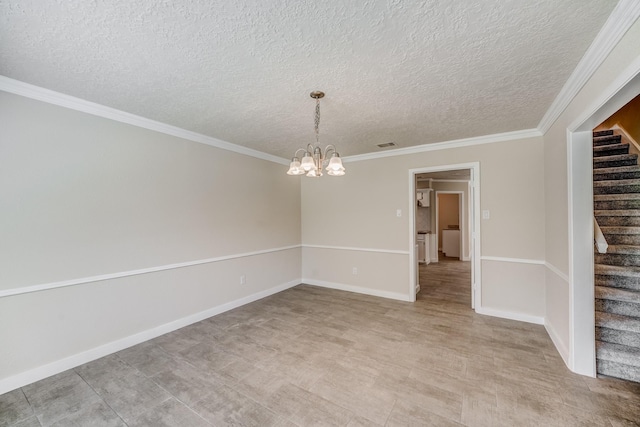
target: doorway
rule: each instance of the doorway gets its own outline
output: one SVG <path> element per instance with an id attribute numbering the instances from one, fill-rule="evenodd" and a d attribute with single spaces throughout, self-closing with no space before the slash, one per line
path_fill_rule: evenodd
<path id="1" fill-rule="evenodd" d="M 480 223 L 479 186 L 479 162 L 472 163 L 436 166 L 409 170 L 411 208 L 409 225 L 410 239 L 410 299 L 415 302 L 416 294 L 421 289 L 420 278 L 421 269 L 432 267 L 432 271 L 438 268 L 440 241 L 438 237 L 448 232 L 438 232 L 436 226 L 436 215 L 439 222 L 443 222 L 447 230 L 455 230 L 456 224 L 458 228 L 453 234 L 457 237 L 458 259 L 451 258 L 446 261 L 464 262 L 470 278 L 466 280 L 468 287 L 466 291 L 470 296 L 468 302 L 472 308 L 481 307 Z M 457 221 L 447 220 L 441 221 L 435 207 L 439 204 L 438 195 L 451 195 L 459 200 Z M 420 264 L 418 256 L 419 249 L 418 240 L 419 232 L 427 232 L 428 250 L 431 264 L 427 263 Z M 426 230 L 418 229 L 426 223 L 420 219 L 424 209 L 418 202 L 418 197 L 424 198 L 425 193 L 430 199 L 430 228 Z"/>

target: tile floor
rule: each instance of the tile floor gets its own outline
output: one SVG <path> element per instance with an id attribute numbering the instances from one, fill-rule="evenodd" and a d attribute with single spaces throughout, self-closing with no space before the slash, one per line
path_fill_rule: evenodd
<path id="1" fill-rule="evenodd" d="M 421 268 L 422 289 L 415 304 L 401 302 L 302 285 L 0 396 L 0 426 L 328 426 L 611 426 L 640 425 L 640 384 L 578 376 L 567 370 L 542 326 L 477 315 L 470 309 L 469 263 L 446 260 Z"/>

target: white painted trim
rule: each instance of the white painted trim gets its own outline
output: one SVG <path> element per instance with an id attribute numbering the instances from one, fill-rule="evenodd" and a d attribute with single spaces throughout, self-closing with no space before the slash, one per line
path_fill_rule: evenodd
<path id="1" fill-rule="evenodd" d="M 504 311 L 502 310 L 483 307 L 476 307 L 476 313 L 495 317 L 502 318 L 519 321 L 536 324 L 544 325 L 545 321 L 544 317 L 531 315 L 522 313 Z"/>
<path id="2" fill-rule="evenodd" d="M 316 245 L 302 244 L 301 246 L 304 248 L 316 248 L 320 249 L 341 250 L 351 251 L 368 252 L 381 253 L 392 254 L 409 255 L 409 251 L 398 250 L 369 248 L 353 247 L 334 246 L 328 245 Z"/>
<path id="3" fill-rule="evenodd" d="M 0 395 L 51 376 L 138 344 L 208 318 L 250 303 L 285 290 L 300 284 L 302 280 L 297 279 L 245 297 L 216 306 L 206 310 L 147 330 L 59 360 L 19 374 L 0 380 Z"/>
<path id="4" fill-rule="evenodd" d="M 386 291 L 378 290 L 357 286 L 331 282 L 322 281 L 313 279 L 307 279 L 303 278 L 301 283 L 315 286 L 333 289 L 350 292 L 367 295 L 409 302 L 415 302 L 415 287 L 413 290 L 414 295 L 412 300 L 406 294 Z"/>
<path id="5" fill-rule="evenodd" d="M 55 282 L 36 285 L 0 290 L 0 298 L 5 297 L 60 288 L 126 277 L 192 266 L 229 260 L 283 251 L 297 248 L 301 245 L 293 245 L 279 248 L 274 248 L 246 253 L 236 254 L 206 259 L 179 263 L 121 272 Z"/>
<path id="6" fill-rule="evenodd" d="M 620 0 L 596 37 L 543 117 L 537 127 L 543 134 L 547 132 L 562 113 L 615 47 L 623 36 L 640 16 L 640 3 L 636 0 Z"/>
<path id="7" fill-rule="evenodd" d="M 627 132 L 625 128 L 619 125 L 619 123 L 615 123 L 611 128 L 611 130 L 617 131 L 633 145 L 636 150 L 636 151 L 640 152 L 640 144 Z"/>
<path id="8" fill-rule="evenodd" d="M 342 157 L 343 162 L 353 162 L 412 154 L 463 147 L 524 139 L 543 136 L 538 129 L 523 130 L 468 138 L 421 145 L 380 152 Z M 448 169 L 439 169 L 442 170 L 450 170 Z"/>
<path id="9" fill-rule="evenodd" d="M 415 218 L 416 194 L 416 174 L 467 169 L 471 170 L 471 186 L 469 194 L 470 204 L 469 220 L 472 225 L 469 231 L 470 241 L 472 280 L 471 279 L 472 295 L 472 308 L 481 307 L 482 299 L 480 232 L 480 162 L 475 162 L 425 167 L 408 170 L 409 186 L 409 210 L 410 216 L 408 229 L 409 233 L 409 250 L 410 256 L 409 289 L 408 294 L 411 301 L 415 301 L 414 289 L 417 284 L 417 280 L 414 262 L 416 258 L 415 249 L 416 241 Z M 437 251 L 435 251 L 435 260 L 432 256 L 432 262 L 438 262 Z M 434 238 L 435 234 L 430 237 Z"/>
<path id="10" fill-rule="evenodd" d="M 432 182 L 437 183 L 466 183 L 470 182 L 470 180 L 458 179 L 431 179 Z"/>
<path id="11" fill-rule="evenodd" d="M 568 283 L 570 282 L 569 276 L 568 276 L 555 266 L 554 265 L 550 263 L 545 261 L 544 264 L 546 268 L 547 268 L 563 280 Z"/>
<path id="12" fill-rule="evenodd" d="M 561 356 L 567 367 L 569 367 L 570 363 L 570 354 L 569 350 L 563 342 L 559 335 L 550 323 L 548 323 L 545 318 L 544 326 L 548 334 L 557 350 Z"/>
<path id="13" fill-rule="evenodd" d="M 272 155 L 205 135 L 153 120 L 102 105 L 40 87 L 9 78 L 5 76 L 0 76 L 0 90 L 74 110 L 151 130 L 229 151 L 276 163 L 284 165 L 289 165 L 290 160 Z"/>
<path id="14" fill-rule="evenodd" d="M 640 55 L 623 70 L 619 73 L 615 80 L 608 85 L 594 101 L 584 108 L 583 112 L 568 126 L 567 132 L 590 131 L 601 123 L 634 98 L 640 91 Z"/>
<path id="15" fill-rule="evenodd" d="M 541 265 L 545 265 L 545 261 L 541 260 L 530 259 L 514 258 L 501 257 L 485 256 L 480 257 L 482 260 L 491 261 L 505 262 L 514 263 L 530 264 Z"/>

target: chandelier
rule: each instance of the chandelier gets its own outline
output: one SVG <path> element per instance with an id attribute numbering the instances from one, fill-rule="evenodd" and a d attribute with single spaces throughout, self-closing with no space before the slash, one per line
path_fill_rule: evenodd
<path id="1" fill-rule="evenodd" d="M 335 176 L 340 176 L 345 175 L 345 169 L 342 164 L 341 158 L 333 145 L 328 145 L 323 152 L 319 145 L 320 100 L 325 94 L 320 91 L 314 91 L 309 95 L 316 100 L 315 115 L 315 125 L 316 147 L 308 144 L 306 148 L 300 148 L 294 154 L 287 174 L 292 175 L 300 175 L 305 174 L 309 177 L 319 177 L 323 175 L 322 168 L 326 165 L 326 171 L 328 175 Z M 298 156 L 298 152 L 304 152 L 302 162 Z"/>

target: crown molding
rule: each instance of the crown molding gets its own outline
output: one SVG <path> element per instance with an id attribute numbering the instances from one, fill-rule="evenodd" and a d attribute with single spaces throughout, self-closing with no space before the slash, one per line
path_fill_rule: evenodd
<path id="1" fill-rule="evenodd" d="M 472 146 L 537 137 L 541 137 L 542 133 L 537 129 L 527 129 L 523 130 L 501 133 L 448 141 L 427 144 L 379 152 L 343 157 L 343 162 L 352 162 L 398 156 L 433 151 Z"/>
<path id="2" fill-rule="evenodd" d="M 546 133 L 604 61 L 624 35 L 640 16 L 640 2 L 636 0 L 620 0 L 609 17 L 561 90 L 543 117 L 537 127 L 542 134 Z"/>
<path id="3" fill-rule="evenodd" d="M 198 133 L 112 108 L 40 87 L 26 83 L 0 75 L 0 90 L 44 102 L 78 111 L 147 129 L 225 150 L 284 165 L 289 165 L 289 160 L 228 142 Z"/>

